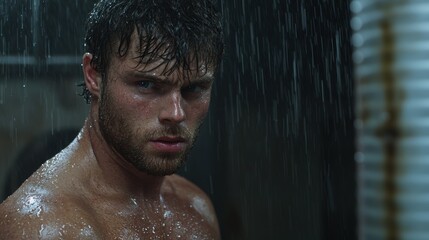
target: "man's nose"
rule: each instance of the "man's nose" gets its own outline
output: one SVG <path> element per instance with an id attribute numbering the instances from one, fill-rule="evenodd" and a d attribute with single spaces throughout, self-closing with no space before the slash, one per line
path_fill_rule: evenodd
<path id="1" fill-rule="evenodd" d="M 181 91 L 177 91 L 167 95 L 160 112 L 159 116 L 159 120 L 161 123 L 168 124 L 177 124 L 185 120 L 186 117 L 185 112 L 183 106 L 183 99 L 180 92 Z"/>

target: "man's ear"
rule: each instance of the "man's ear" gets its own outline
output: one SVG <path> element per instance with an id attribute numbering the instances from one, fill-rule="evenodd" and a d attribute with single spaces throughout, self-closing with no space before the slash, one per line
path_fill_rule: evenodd
<path id="1" fill-rule="evenodd" d="M 86 87 L 93 97 L 99 98 L 100 96 L 101 83 L 102 77 L 100 73 L 95 69 L 93 67 L 91 64 L 91 61 L 93 57 L 93 55 L 89 53 L 85 53 L 83 56 L 82 63 L 84 79 Z"/>

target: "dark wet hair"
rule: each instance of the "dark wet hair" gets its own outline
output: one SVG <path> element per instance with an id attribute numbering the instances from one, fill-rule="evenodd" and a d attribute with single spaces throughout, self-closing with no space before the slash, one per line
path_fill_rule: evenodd
<path id="1" fill-rule="evenodd" d="M 94 7 L 86 23 L 85 50 L 93 55 L 91 65 L 105 77 L 112 54 L 122 57 L 126 55 L 130 49 L 132 33 L 136 30 L 138 37 L 139 64 L 147 64 L 163 58 L 165 65 L 170 67 L 163 70 L 163 74 L 169 74 L 180 67 L 184 74 L 192 70 L 218 66 L 222 58 L 224 45 L 220 16 L 211 0 L 101 0 Z M 89 103 L 91 95 L 83 83 L 83 91 L 82 95 Z M 171 66 L 168 62 L 174 62 Z"/>

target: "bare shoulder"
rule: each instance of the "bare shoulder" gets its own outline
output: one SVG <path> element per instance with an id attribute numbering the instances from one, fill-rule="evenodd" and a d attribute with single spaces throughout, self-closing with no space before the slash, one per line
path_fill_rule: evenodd
<path id="1" fill-rule="evenodd" d="M 195 195 L 209 199 L 208 198 L 208 197 L 204 191 L 202 190 L 196 185 L 182 176 L 175 174 L 166 177 L 166 182 L 171 189 L 171 190 L 175 191 L 175 193 L 183 197 L 192 197 Z"/>
<path id="2" fill-rule="evenodd" d="M 191 204 L 196 201 L 206 204 L 211 208 L 206 210 L 214 211 L 210 198 L 208 197 L 206 193 L 193 183 L 185 178 L 175 174 L 166 178 L 166 187 L 170 193 L 171 193 L 176 197 L 184 201 L 191 203 Z"/>
<path id="3" fill-rule="evenodd" d="M 176 174 L 166 177 L 166 187 L 172 196 L 180 203 L 190 206 L 212 227 L 216 234 L 220 234 L 219 231 L 218 221 L 216 215 L 215 210 L 211 201 L 207 194 L 197 186 L 188 180 Z"/>
<path id="4" fill-rule="evenodd" d="M 95 232 L 97 228 L 91 224 L 91 219 L 85 209 L 70 198 L 43 186 L 27 184 L 25 184 L 0 205 L 0 231 L 5 239 L 57 239 L 61 238 L 82 239 L 97 239 Z"/>

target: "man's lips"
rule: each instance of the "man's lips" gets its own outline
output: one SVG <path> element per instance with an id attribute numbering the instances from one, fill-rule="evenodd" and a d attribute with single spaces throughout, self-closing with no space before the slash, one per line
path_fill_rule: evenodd
<path id="1" fill-rule="evenodd" d="M 186 141 L 185 139 L 181 137 L 171 136 L 165 136 L 150 140 L 150 145 L 157 151 L 167 153 L 178 153 L 183 151 L 186 147 Z"/>
<path id="2" fill-rule="evenodd" d="M 151 141 L 158 142 L 175 143 L 181 142 L 185 142 L 185 139 L 181 137 L 167 136 L 162 136 L 164 137 L 160 137 L 153 140 Z"/>

